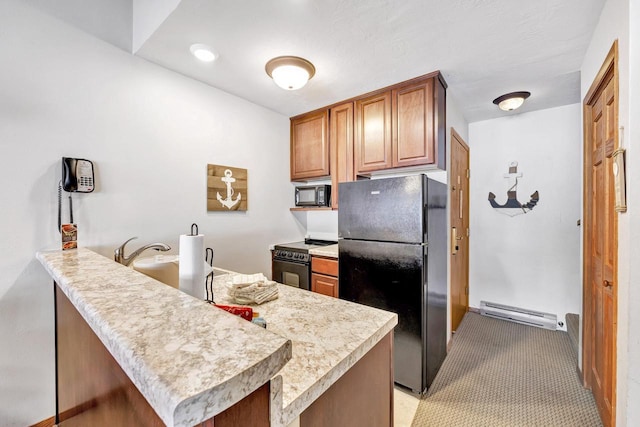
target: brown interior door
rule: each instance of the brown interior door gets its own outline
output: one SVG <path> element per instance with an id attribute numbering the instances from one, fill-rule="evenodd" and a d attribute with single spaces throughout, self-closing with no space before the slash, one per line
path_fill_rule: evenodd
<path id="1" fill-rule="evenodd" d="M 611 58 L 611 66 L 603 67 L 585 100 L 585 245 L 584 346 L 583 370 L 587 387 L 591 388 L 604 426 L 611 426 L 615 424 L 615 373 L 617 290 L 615 281 L 617 274 L 617 217 L 614 207 L 614 184 L 612 155 L 617 145 L 617 94 L 614 61 Z M 615 58 L 615 44 L 613 49 Z"/>
<path id="2" fill-rule="evenodd" d="M 451 147 L 450 197 L 451 249 L 451 325 L 452 331 L 456 330 L 468 309 L 468 281 L 469 249 L 469 148 L 459 135 L 452 128 Z"/>

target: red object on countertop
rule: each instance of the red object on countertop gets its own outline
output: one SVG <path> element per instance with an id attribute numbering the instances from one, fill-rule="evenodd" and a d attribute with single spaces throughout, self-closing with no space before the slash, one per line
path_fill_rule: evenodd
<path id="1" fill-rule="evenodd" d="M 251 307 L 234 305 L 230 305 L 212 304 L 215 306 L 232 314 L 237 315 L 250 322 L 253 318 L 253 310 Z"/>

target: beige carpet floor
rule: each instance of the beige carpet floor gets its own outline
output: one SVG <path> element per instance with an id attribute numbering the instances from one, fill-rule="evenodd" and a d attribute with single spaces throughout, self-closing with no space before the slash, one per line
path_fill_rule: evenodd
<path id="1" fill-rule="evenodd" d="M 578 427 L 601 426 L 595 403 L 591 392 L 582 387 L 576 371 L 576 361 L 567 332 L 551 331 L 486 317 L 473 313 L 467 313 L 453 338 L 452 347 L 431 387 L 419 404 L 412 427 L 430 426 L 447 427 L 504 427 L 573 426 Z"/>

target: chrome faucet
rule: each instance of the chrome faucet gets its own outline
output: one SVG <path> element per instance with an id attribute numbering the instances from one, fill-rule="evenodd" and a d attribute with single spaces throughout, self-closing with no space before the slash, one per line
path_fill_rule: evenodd
<path id="1" fill-rule="evenodd" d="M 137 237 L 132 237 L 123 243 L 121 246 L 114 250 L 114 260 L 117 262 L 126 266 L 129 266 L 132 261 L 137 257 L 144 251 L 148 249 L 153 249 L 159 251 L 168 251 L 171 249 L 170 246 L 163 243 L 154 243 L 143 246 L 131 253 L 129 256 L 125 256 L 125 245 L 132 240 L 137 239 Z"/>

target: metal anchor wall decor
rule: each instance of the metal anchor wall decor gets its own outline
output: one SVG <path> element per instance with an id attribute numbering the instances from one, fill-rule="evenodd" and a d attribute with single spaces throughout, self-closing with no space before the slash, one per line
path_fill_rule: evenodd
<path id="1" fill-rule="evenodd" d="M 247 210 L 247 170 L 225 166 L 217 165 L 208 165 L 207 188 L 207 211 Z"/>
<path id="2" fill-rule="evenodd" d="M 522 177 L 523 173 L 518 173 L 517 169 L 518 163 L 514 161 L 509 164 L 509 172 L 503 176 L 508 179 L 513 183 L 507 191 L 507 201 L 501 205 L 496 202 L 496 195 L 489 191 L 488 199 L 491 206 L 496 209 L 496 211 L 512 217 L 518 215 L 527 213 L 535 207 L 539 200 L 539 194 L 537 190 L 530 196 L 530 200 L 525 203 L 518 202 L 517 195 L 518 178 Z"/>

